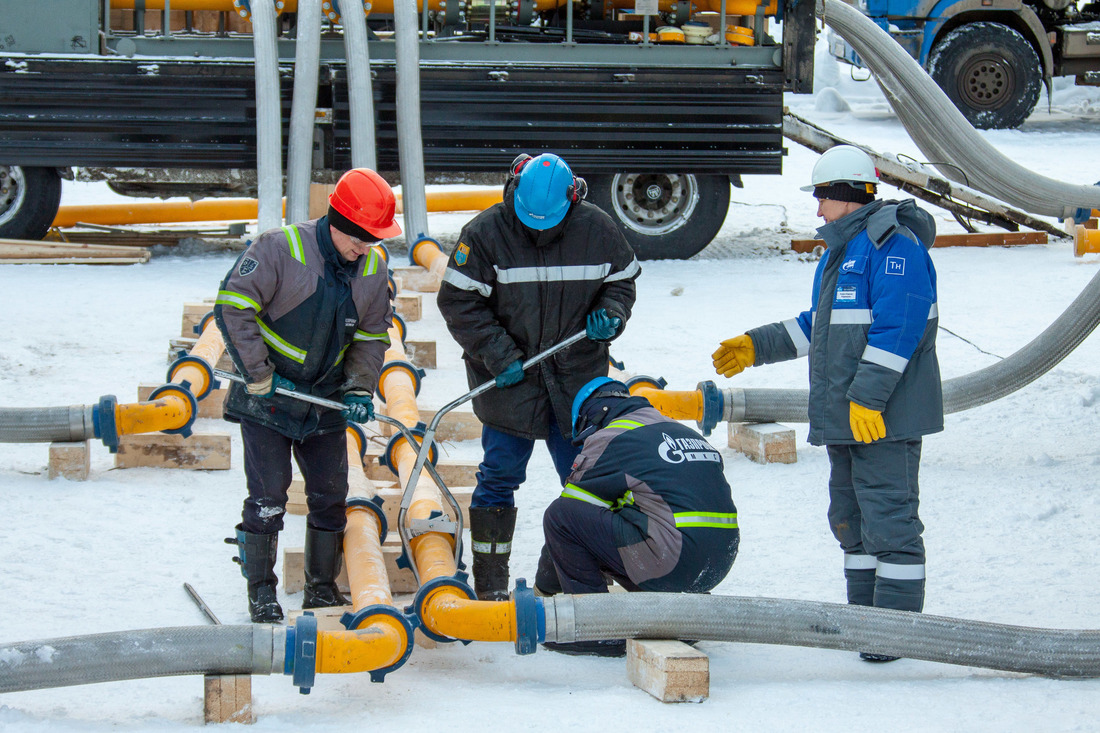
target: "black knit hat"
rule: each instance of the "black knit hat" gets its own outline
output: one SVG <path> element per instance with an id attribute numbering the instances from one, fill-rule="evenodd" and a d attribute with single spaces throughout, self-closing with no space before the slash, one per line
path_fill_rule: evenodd
<path id="1" fill-rule="evenodd" d="M 866 204 L 875 200 L 876 185 L 869 183 L 851 183 L 844 181 L 839 181 L 815 186 L 812 194 L 815 198 L 843 202 L 851 202 Z"/>
<path id="2" fill-rule="evenodd" d="M 347 235 L 355 238 L 367 243 L 381 242 L 381 238 L 374 235 L 351 221 L 330 205 L 328 209 L 327 217 L 329 224 L 339 231 Z"/>

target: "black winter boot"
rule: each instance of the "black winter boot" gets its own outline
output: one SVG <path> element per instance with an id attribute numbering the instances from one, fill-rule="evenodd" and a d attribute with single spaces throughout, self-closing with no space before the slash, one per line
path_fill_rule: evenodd
<path id="1" fill-rule="evenodd" d="M 275 623 L 283 620 L 283 612 L 277 598 L 276 590 L 278 579 L 274 572 L 274 567 L 277 555 L 278 534 L 255 534 L 244 531 L 239 523 L 235 529 L 242 573 L 248 582 L 247 590 L 251 622 L 256 623 Z"/>
<path id="2" fill-rule="evenodd" d="M 305 542 L 305 571 L 306 583 L 304 591 L 303 609 L 331 607 L 347 605 L 349 601 L 340 592 L 335 583 L 343 553 L 343 532 L 328 532 L 315 529 L 307 526 Z"/>
<path id="3" fill-rule="evenodd" d="M 470 523 L 475 591 L 479 601 L 503 601 L 508 599 L 509 560 L 517 512 L 515 507 L 470 507 Z"/>

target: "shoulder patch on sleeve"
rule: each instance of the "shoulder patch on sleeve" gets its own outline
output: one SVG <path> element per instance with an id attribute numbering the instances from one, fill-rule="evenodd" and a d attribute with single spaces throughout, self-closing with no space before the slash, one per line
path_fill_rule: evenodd
<path id="1" fill-rule="evenodd" d="M 470 250 L 469 246 L 462 242 L 459 242 L 454 255 L 454 260 L 457 266 L 462 266 L 467 262 Z"/>
<path id="2" fill-rule="evenodd" d="M 248 275 L 256 270 L 259 264 L 258 261 L 250 257 L 243 257 L 238 266 L 238 274 L 243 277 Z"/>

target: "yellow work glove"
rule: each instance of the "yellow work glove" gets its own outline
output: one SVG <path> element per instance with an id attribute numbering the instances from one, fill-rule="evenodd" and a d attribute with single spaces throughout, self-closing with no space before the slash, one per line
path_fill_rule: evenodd
<path id="1" fill-rule="evenodd" d="M 717 373 L 725 377 L 732 377 L 755 363 L 755 351 L 751 336 L 744 334 L 721 342 L 720 347 L 712 354 L 713 364 Z"/>
<path id="2" fill-rule="evenodd" d="M 856 440 L 863 443 L 871 443 L 886 436 L 886 430 L 881 411 L 873 410 L 862 406 L 854 402 L 850 402 L 850 424 L 853 435 Z"/>

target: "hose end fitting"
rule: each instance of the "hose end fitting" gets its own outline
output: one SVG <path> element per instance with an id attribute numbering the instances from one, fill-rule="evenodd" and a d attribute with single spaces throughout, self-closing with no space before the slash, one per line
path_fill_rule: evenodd
<path id="1" fill-rule="evenodd" d="M 287 654 L 288 661 L 292 660 L 291 665 L 292 680 L 294 685 L 298 687 L 301 694 L 309 694 L 316 678 L 318 625 L 317 620 L 313 613 L 306 610 L 297 620 L 294 627 L 288 628 L 287 639 L 288 652 L 293 648 L 292 654 Z"/>
<path id="2" fill-rule="evenodd" d="M 536 653 L 538 642 L 545 638 L 545 612 L 540 600 L 535 597 L 533 588 L 528 588 L 524 578 L 517 578 L 515 588 L 512 594 L 516 613 L 516 632 L 515 649 L 517 654 L 522 655 Z"/>
<path id="3" fill-rule="evenodd" d="M 119 436 L 116 417 L 117 411 L 117 398 L 113 395 L 101 396 L 99 403 L 92 408 L 92 413 L 94 437 L 101 439 L 103 443 L 108 449 L 110 453 L 117 453 L 119 445 Z"/>
<path id="4" fill-rule="evenodd" d="M 708 381 L 698 383 L 697 388 L 702 393 L 703 406 L 702 419 L 697 424 L 704 436 L 709 436 L 723 415 L 724 407 L 722 395 L 714 382 Z"/>

